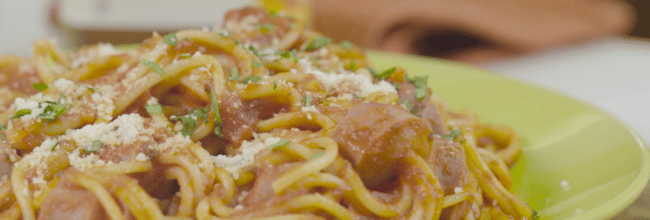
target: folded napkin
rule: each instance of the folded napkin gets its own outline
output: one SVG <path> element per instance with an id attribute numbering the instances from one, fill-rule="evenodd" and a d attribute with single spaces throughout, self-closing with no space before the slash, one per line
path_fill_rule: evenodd
<path id="1" fill-rule="evenodd" d="M 337 40 L 346 39 L 363 47 L 394 52 L 416 54 L 438 57 L 474 64 L 536 52 L 573 43 L 580 43 L 607 36 L 624 34 L 630 30 L 634 16 L 634 11 L 630 5 L 621 1 L 599 0 L 400 0 L 311 0 L 314 29 Z"/>

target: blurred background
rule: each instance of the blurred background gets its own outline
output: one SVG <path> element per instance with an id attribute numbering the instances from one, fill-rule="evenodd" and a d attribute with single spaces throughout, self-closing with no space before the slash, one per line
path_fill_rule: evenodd
<path id="1" fill-rule="evenodd" d="M 544 51 L 569 45 L 581 44 L 611 36 L 627 36 L 650 37 L 650 7 L 647 0 L 616 1 L 610 0 L 587 1 L 581 0 L 493 0 L 489 1 L 479 0 L 408 0 L 402 1 L 384 0 L 328 0 L 322 1 L 310 0 L 143 0 L 0 0 L 0 26 L 1 54 L 29 55 L 32 42 L 38 38 L 55 38 L 63 48 L 75 48 L 81 45 L 105 42 L 116 44 L 137 43 L 151 35 L 153 31 L 164 33 L 181 29 L 209 27 L 220 23 L 223 15 L 228 8 L 249 5 L 261 5 L 274 9 L 284 9 L 322 33 L 339 40 L 345 39 L 367 48 L 395 52 L 446 58 L 472 64 L 481 64 Z"/>

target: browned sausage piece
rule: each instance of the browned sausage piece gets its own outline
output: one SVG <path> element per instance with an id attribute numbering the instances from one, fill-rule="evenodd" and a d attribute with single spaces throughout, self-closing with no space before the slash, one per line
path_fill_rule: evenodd
<path id="1" fill-rule="evenodd" d="M 42 203 L 38 218 L 40 220 L 46 220 L 44 219 L 55 220 L 82 219 L 93 219 L 109 219 L 95 194 L 87 190 L 76 186 L 62 179 L 52 190 Z"/>
<path id="2" fill-rule="evenodd" d="M 332 138 L 339 144 L 342 155 L 352 163 L 368 188 L 376 186 L 388 178 L 394 176 L 399 159 L 405 156 L 408 149 L 414 149 L 416 153 L 424 157 L 428 155 L 431 147 L 429 136 L 431 130 L 427 121 L 413 115 L 401 107 L 375 103 L 362 103 L 349 109 L 348 113 L 339 122 L 333 131 Z"/>

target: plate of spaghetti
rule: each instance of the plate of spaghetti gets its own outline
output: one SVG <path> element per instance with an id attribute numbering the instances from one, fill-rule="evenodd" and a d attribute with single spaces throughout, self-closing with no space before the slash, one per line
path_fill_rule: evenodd
<path id="1" fill-rule="evenodd" d="M 119 50 L 109 44 L 91 45 L 65 52 L 49 40 L 35 41 L 32 59 L 8 55 L 0 56 L 0 151 L 0 218 L 7 219 L 471 219 L 599 218 L 613 215 L 636 198 L 648 179 L 648 153 L 637 137 L 618 121 L 596 109 L 557 94 L 445 61 L 378 53 L 367 53 L 347 41 L 338 42 L 310 30 L 283 14 L 250 7 L 227 12 L 224 23 L 209 30 L 184 30 L 164 35 L 155 34 L 130 50 Z"/>

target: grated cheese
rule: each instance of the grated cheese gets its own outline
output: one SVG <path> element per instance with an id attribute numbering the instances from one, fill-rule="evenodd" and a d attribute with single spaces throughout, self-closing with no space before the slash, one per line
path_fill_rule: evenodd
<path id="1" fill-rule="evenodd" d="M 253 136 L 256 138 L 252 141 L 243 141 L 239 149 L 239 154 L 233 156 L 229 156 L 223 155 L 212 156 L 212 159 L 216 166 L 224 168 L 228 172 L 232 174 L 234 179 L 238 179 L 240 175 L 240 171 L 245 168 L 254 164 L 255 160 L 255 156 L 261 151 L 267 147 L 281 140 L 281 139 L 276 137 L 272 137 L 268 134 L 262 134 L 258 136 Z"/>
<path id="2" fill-rule="evenodd" d="M 314 75 L 324 84 L 327 91 L 330 92 L 340 90 L 341 84 L 349 84 L 354 85 L 358 95 L 365 97 L 377 92 L 386 93 L 397 93 L 393 85 L 383 80 L 376 84 L 374 84 L 370 78 L 363 75 L 343 70 L 339 73 L 331 72 L 330 74 L 313 68 L 312 65 L 308 59 L 300 59 L 298 63 L 299 63 L 306 73 Z"/>

